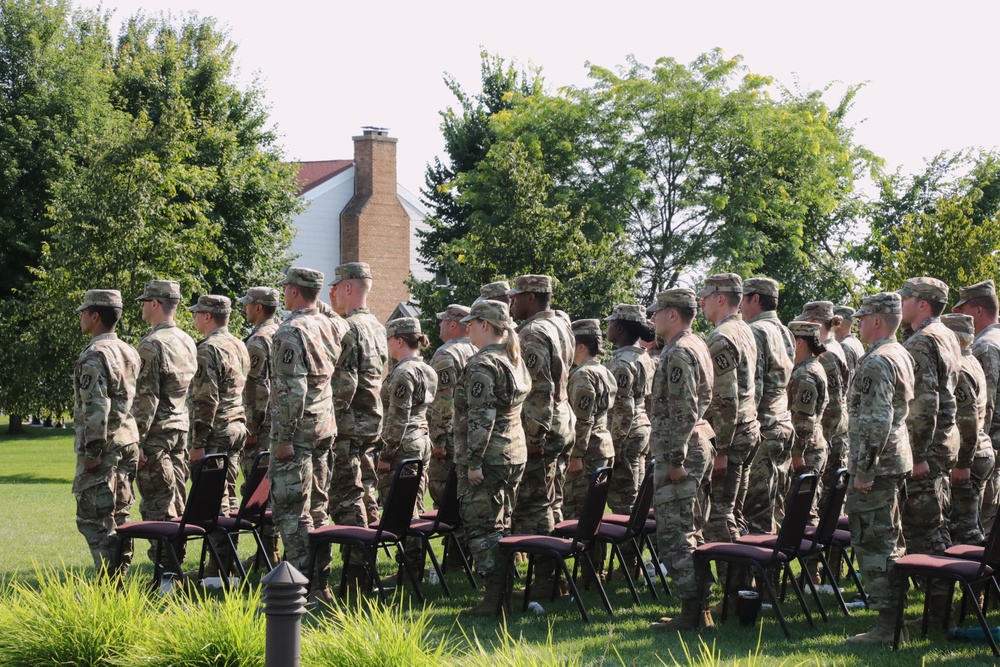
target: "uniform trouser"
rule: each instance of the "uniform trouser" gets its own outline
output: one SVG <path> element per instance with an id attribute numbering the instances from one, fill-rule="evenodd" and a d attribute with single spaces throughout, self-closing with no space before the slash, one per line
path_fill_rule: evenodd
<path id="1" fill-rule="evenodd" d="M 409 458 L 416 458 L 424 461 L 424 473 L 421 479 L 414 507 L 414 518 L 418 516 L 425 511 L 425 494 L 427 486 L 427 476 L 426 472 L 430 457 L 430 447 L 428 442 L 425 447 L 418 442 L 397 454 L 390 462 L 390 467 L 389 471 L 377 473 L 378 484 L 377 489 L 378 494 L 384 505 L 388 497 L 396 471 L 402 461 Z M 417 573 L 422 572 L 424 560 L 421 541 L 416 538 L 407 538 L 404 542 L 404 552 L 408 561 L 417 568 Z"/>
<path id="2" fill-rule="evenodd" d="M 255 443 L 251 445 L 245 445 L 240 454 L 240 466 L 243 473 L 245 483 L 250 480 L 253 470 L 253 463 L 259 453 L 263 451 L 270 451 L 270 423 L 266 422 L 260 427 Z M 278 536 L 274 525 L 267 524 L 262 526 L 260 530 L 261 538 L 265 545 L 276 551 Z M 269 507 L 273 506 L 269 500 Z"/>
<path id="3" fill-rule="evenodd" d="M 440 508 L 444 500 L 445 489 L 451 466 L 454 461 L 454 456 L 452 452 L 448 452 L 444 458 L 431 457 L 427 467 L 428 490 L 435 508 Z"/>
<path id="4" fill-rule="evenodd" d="M 118 495 L 117 487 L 119 483 L 118 466 L 122 456 L 120 448 L 102 453 L 100 463 L 93 471 L 87 471 L 84 467 L 85 455 L 78 454 L 73 490 L 76 500 L 76 521 L 79 532 L 83 535 L 91 552 L 95 567 L 99 572 L 104 571 L 110 574 L 116 569 L 115 557 L 117 549 L 117 539 L 115 515 Z"/>
<path id="5" fill-rule="evenodd" d="M 338 525 L 367 527 L 368 523 L 364 497 L 365 491 L 362 480 L 362 460 L 365 449 L 371 446 L 372 438 L 339 438 L 335 441 L 333 464 L 330 473 L 329 498 L 329 514 L 334 524 Z M 350 564 L 355 565 L 365 565 L 364 555 L 357 549 L 352 549 Z M 376 493 L 374 486 L 372 492 Z"/>
<path id="6" fill-rule="evenodd" d="M 273 521 L 284 545 L 284 559 L 304 574 L 311 575 L 308 571 L 309 532 L 313 527 L 311 514 L 309 510 L 313 479 L 312 462 L 312 443 L 294 444 L 294 457 L 287 461 L 280 461 L 274 456 L 273 442 L 268 474 L 271 482 L 271 500 L 273 507 Z M 332 437 L 317 440 L 315 448 L 330 449 Z M 327 551 L 325 568 L 329 568 L 329 551 Z"/>
<path id="7" fill-rule="evenodd" d="M 980 509 L 987 480 L 992 473 L 995 463 L 993 450 L 989 450 L 986 454 L 976 456 L 970 468 L 970 479 L 961 485 L 951 484 L 951 514 L 949 528 L 950 537 L 955 544 L 984 545 L 986 535 L 980 520 Z"/>
<path id="8" fill-rule="evenodd" d="M 751 465 L 746 500 L 744 506 L 744 516 L 750 533 L 775 533 L 783 515 L 787 481 L 790 477 L 793 431 L 790 421 L 776 424 L 761 431 L 761 441 Z"/>
<path id="9" fill-rule="evenodd" d="M 749 482 L 751 459 L 757 444 L 756 439 L 740 442 L 734 441 L 727 452 L 728 464 L 725 473 L 712 479 L 712 502 L 710 519 L 704 531 L 706 541 L 735 542 L 742 534 L 741 525 L 744 521 L 743 508 Z"/>
<path id="10" fill-rule="evenodd" d="M 518 534 L 547 535 L 551 533 L 555 525 L 553 511 L 557 455 L 546 452 L 540 457 L 527 459 L 517 491 L 516 501 L 513 507 L 512 532 Z"/>
<path id="11" fill-rule="evenodd" d="M 585 500 L 589 482 L 599 467 L 612 466 L 613 461 L 611 457 L 602 456 L 598 453 L 592 454 L 588 452 L 583 459 L 583 471 L 574 475 L 567 471 L 567 478 L 564 496 L 564 503 L 563 520 L 570 520 L 579 519 Z"/>
<path id="12" fill-rule="evenodd" d="M 552 504 L 553 526 L 563 521 L 564 517 L 563 509 L 565 492 L 567 483 L 569 461 L 572 450 L 571 446 L 566 451 L 560 454 L 557 459 L 556 464 L 553 483 L 553 499 Z"/>
<path id="13" fill-rule="evenodd" d="M 136 485 L 141 496 L 139 507 L 141 517 L 145 521 L 170 521 L 180 516 L 184 512 L 187 474 L 186 445 L 188 433 L 176 429 L 149 434 L 141 447 L 147 462 L 136 470 Z M 179 453 L 183 455 L 183 472 L 175 470 L 177 463 L 174 456 Z M 154 561 L 156 557 L 156 544 L 152 543 L 148 551 L 149 560 Z M 182 543 L 178 555 L 183 562 L 185 549 Z M 180 490 L 180 500 L 178 503 L 178 485 L 181 479 L 185 480 Z"/>
<path id="14" fill-rule="evenodd" d="M 878 610 L 893 610 L 901 587 L 907 586 L 904 578 L 899 576 L 895 569 L 895 562 L 907 552 L 907 546 L 903 536 L 902 513 L 900 497 L 903 486 L 902 476 L 882 476 L 876 478 L 870 491 L 866 494 L 860 494 L 851 485 L 848 490 L 846 508 L 849 517 L 852 546 L 858 559 L 861 576 L 865 584 L 869 607 Z"/>
<path id="15" fill-rule="evenodd" d="M 645 473 L 645 460 L 649 445 L 650 426 L 642 426 L 632 430 L 621 443 L 616 443 L 617 449 L 614 459 L 614 466 L 609 488 L 608 505 L 613 513 L 626 514 L 631 513 L 639 487 L 642 483 Z"/>
<path id="16" fill-rule="evenodd" d="M 697 546 L 704 543 L 703 530 L 708 520 L 711 506 L 711 474 L 715 453 L 710 441 L 706 438 L 700 438 L 696 443 L 690 443 L 684 465 L 688 477 L 677 483 L 671 481 L 669 475 L 669 460 L 660 456 L 654 471 L 654 504 L 657 521 L 657 537 L 659 557 L 672 579 L 679 598 L 688 601 L 698 599 L 699 592 L 693 555 Z"/>
<path id="17" fill-rule="evenodd" d="M 377 467 L 378 452 L 376 446 L 378 442 L 378 438 L 371 438 L 365 445 L 359 456 L 359 461 L 361 468 L 361 477 L 363 489 L 363 502 L 367 523 L 376 523 L 380 517 L 377 488 L 378 484 Z"/>
<path id="18" fill-rule="evenodd" d="M 135 482 L 137 474 L 139 455 L 139 444 L 131 444 L 121 448 L 121 458 L 118 463 L 117 472 L 118 479 L 116 484 L 115 525 L 119 526 L 129 521 L 131 510 L 135 502 Z M 133 556 L 133 548 L 132 539 L 127 539 L 121 547 L 121 559 L 118 565 L 123 575 L 129 569 Z"/>
<path id="19" fill-rule="evenodd" d="M 510 498 L 517 496 L 519 484 L 525 470 L 525 464 L 494 465 L 483 463 L 482 468 L 484 479 L 478 486 L 470 486 L 467 481 L 460 485 L 460 511 L 471 555 L 477 571 L 486 579 L 494 580 L 502 575 L 504 565 L 499 545 L 501 538 L 509 532 L 506 515 L 511 504 Z"/>
<path id="20" fill-rule="evenodd" d="M 234 515 L 239 512 L 240 502 L 240 497 L 237 491 L 238 485 L 240 455 L 245 444 L 247 436 L 247 430 L 244 422 L 238 421 L 229 424 L 224 433 L 213 436 L 206 442 L 205 455 L 218 454 L 225 455 L 227 460 L 226 479 L 226 494 L 223 499 L 222 514 Z M 226 569 L 228 569 L 230 557 L 228 541 L 225 535 L 218 530 L 208 536 L 220 556 Z"/>
<path id="21" fill-rule="evenodd" d="M 906 499 L 903 506 L 902 517 L 903 529 L 907 553 L 939 555 L 952 545 L 948 527 L 951 512 L 950 473 L 949 469 L 938 461 L 928 460 L 930 475 L 921 481 L 906 480 Z M 934 580 L 928 593 L 947 595 L 950 589 L 945 581 Z"/>
<path id="22" fill-rule="evenodd" d="M 329 517 L 330 509 L 330 502 L 329 497 L 334 456 L 332 441 L 329 446 L 318 447 L 312 450 L 312 471 L 313 479 L 309 510 L 314 528 L 325 526 Z"/>
<path id="23" fill-rule="evenodd" d="M 825 466 L 819 471 L 822 472 L 821 485 L 817 489 L 816 497 L 818 501 L 815 506 L 825 508 L 832 490 L 836 483 L 836 474 L 838 470 L 846 466 L 849 447 L 849 435 L 845 431 L 827 439 L 828 446 L 828 455 L 825 462 Z M 838 513 L 842 509 L 838 507 Z"/>
<path id="24" fill-rule="evenodd" d="M 824 470 L 828 467 L 829 453 L 829 448 L 825 442 L 820 439 L 802 453 L 803 465 L 794 471 L 796 477 L 803 474 L 814 474 L 821 476 Z M 822 478 L 817 481 L 817 489 L 814 495 L 809 515 L 808 525 L 817 527 L 819 519 L 818 506 L 822 483 Z"/>
<path id="25" fill-rule="evenodd" d="M 981 510 L 981 521 L 985 534 L 989 534 L 998 510 L 1000 506 L 1000 466 L 997 462 L 1000 458 L 1000 454 L 994 449 L 995 460 L 994 469 L 987 479 L 983 494 L 983 498 Z"/>
<path id="26" fill-rule="evenodd" d="M 174 501 L 175 505 L 174 512 L 175 516 L 181 516 L 186 508 L 187 484 L 190 477 L 189 450 L 190 432 L 182 432 L 180 438 L 173 443 L 169 452 L 174 480 Z"/>

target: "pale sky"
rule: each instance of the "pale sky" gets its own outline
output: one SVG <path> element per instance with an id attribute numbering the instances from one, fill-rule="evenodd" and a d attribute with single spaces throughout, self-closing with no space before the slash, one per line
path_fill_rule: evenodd
<path id="1" fill-rule="evenodd" d="M 720 0 L 713 2 L 555 2 L 514 0 L 487 2 L 384 2 L 216 0 L 109 0 L 104 7 L 114 9 L 116 22 L 138 11 L 196 12 L 215 17 L 230 30 L 245 81 L 255 72 L 261 76 L 287 158 L 299 160 L 345 159 L 353 156 L 351 137 L 364 125 L 386 126 L 398 140 L 399 182 L 415 194 L 423 184 L 424 166 L 442 151 L 439 112 L 454 101 L 442 81 L 442 72 L 453 73 L 468 91 L 478 89 L 481 48 L 542 67 L 548 86 L 586 85 L 586 61 L 610 68 L 623 64 L 629 53 L 648 64 L 665 55 L 687 63 L 703 52 L 719 46 L 729 55 L 741 54 L 750 71 L 772 76 L 786 85 L 815 90 L 833 82 L 829 104 L 834 104 L 848 84 L 868 82 L 858 97 L 851 118 L 858 127 L 856 139 L 894 166 L 917 172 L 938 151 L 976 146 L 1000 147 L 996 51 L 1000 4 L 992 0 L 939 2 L 756 2 Z M 78 6 L 96 6 L 96 2 L 76 0 Z"/>

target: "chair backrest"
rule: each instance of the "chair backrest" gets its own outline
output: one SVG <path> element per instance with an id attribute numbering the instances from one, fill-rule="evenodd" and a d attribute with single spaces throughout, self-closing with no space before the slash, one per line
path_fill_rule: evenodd
<path id="1" fill-rule="evenodd" d="M 612 468 L 605 466 L 597 469 L 589 481 L 587 491 L 573 540 L 574 546 L 578 543 L 585 544 L 588 549 L 593 543 L 601 525 L 609 491 Z"/>
<path id="2" fill-rule="evenodd" d="M 382 532 L 388 532 L 401 538 L 409 527 L 423 475 L 423 462 L 419 459 L 412 458 L 401 460 L 395 472 L 392 484 L 387 497 L 377 531 L 376 539 L 381 540 Z"/>
<path id="3" fill-rule="evenodd" d="M 786 500 L 786 506 L 785 515 L 778 533 L 774 549 L 790 556 L 796 554 L 800 549 L 811 510 L 818 482 L 818 476 L 812 472 L 798 476 L 792 490 Z"/>
<path id="4" fill-rule="evenodd" d="M 850 479 L 847 468 L 840 468 L 835 475 L 835 482 L 828 496 L 826 505 L 821 510 L 820 520 L 817 529 L 814 533 L 813 542 L 825 546 L 830 544 L 837 529 L 841 512 L 847 492 Z"/>
<path id="5" fill-rule="evenodd" d="M 1000 561 L 1000 520 L 995 520 L 987 537 L 981 563 L 979 577 L 985 576 L 987 566 L 995 567 Z"/>
<path id="6" fill-rule="evenodd" d="M 220 512 L 226 489 L 226 481 L 228 461 L 224 454 L 205 455 L 192 472 L 192 486 L 188 496 L 185 510 L 181 518 L 181 525 L 191 524 L 199 526 L 210 532 L 214 531 Z"/>
<path id="7" fill-rule="evenodd" d="M 245 520 L 257 525 L 261 523 L 266 512 L 270 493 L 270 480 L 268 474 L 268 463 L 265 459 L 269 459 L 269 452 L 263 451 L 257 454 L 253 462 L 250 475 L 245 484 L 244 493 L 237 516 L 238 520 Z"/>
<path id="8" fill-rule="evenodd" d="M 627 527 L 629 539 L 642 533 L 649 518 L 649 511 L 652 504 L 655 482 L 654 476 L 655 470 L 655 459 L 647 467 L 644 479 L 639 488 Z"/>
<path id="9" fill-rule="evenodd" d="M 443 523 L 456 528 L 461 523 L 460 516 L 460 504 L 458 498 L 458 478 L 456 465 L 452 463 L 446 482 L 442 502 L 438 510 L 433 528 L 436 533 L 438 524 Z"/>

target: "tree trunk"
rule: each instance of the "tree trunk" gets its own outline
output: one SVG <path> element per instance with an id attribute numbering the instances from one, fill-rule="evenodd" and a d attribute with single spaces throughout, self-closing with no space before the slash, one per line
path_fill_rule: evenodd
<path id="1" fill-rule="evenodd" d="M 7 432 L 8 435 L 15 435 L 24 434 L 23 417 L 22 415 L 15 415 L 13 414 L 9 416 L 9 422 Z"/>

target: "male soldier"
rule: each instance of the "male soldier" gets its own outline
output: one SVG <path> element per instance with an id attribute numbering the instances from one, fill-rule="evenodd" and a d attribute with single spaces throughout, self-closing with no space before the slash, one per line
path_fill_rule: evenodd
<path id="1" fill-rule="evenodd" d="M 995 408 L 1000 379 L 1000 324 L 998 320 L 998 302 L 993 279 L 960 288 L 961 299 L 953 307 L 952 311 L 973 317 L 976 336 L 970 351 L 981 365 L 985 373 L 986 412 L 984 418 L 984 427 L 993 444 L 995 459 L 1000 457 L 1000 415 Z M 1000 503 L 1000 466 L 996 466 L 988 478 L 984 493 L 981 515 L 981 522 L 986 535 L 990 531 Z"/>
<path id="2" fill-rule="evenodd" d="M 232 306 L 228 297 L 203 294 L 189 310 L 194 314 L 194 325 L 204 338 L 197 346 L 198 369 L 191 384 L 190 396 L 192 405 L 193 433 L 190 446 L 190 465 L 196 464 L 207 454 L 225 454 L 228 460 L 227 475 L 227 491 L 222 508 L 223 514 L 234 513 L 239 510 L 239 498 L 236 491 L 240 454 L 246 442 L 247 431 L 243 399 L 245 381 L 250 365 L 249 355 L 243 342 L 227 330 Z"/>
<path id="3" fill-rule="evenodd" d="M 510 284 L 506 281 L 497 281 L 482 286 L 480 290 L 480 299 L 491 300 L 504 303 L 508 303 L 508 294 L 510 290 Z"/>
<path id="4" fill-rule="evenodd" d="M 123 305 L 120 292 L 116 290 L 88 290 L 78 311 L 81 331 L 92 339 L 76 362 L 74 376 L 74 409 L 76 468 L 73 490 L 77 502 L 76 519 L 79 530 L 86 540 L 99 575 L 106 576 L 115 571 L 125 574 L 114 561 L 118 544 L 117 526 L 126 521 L 133 496 L 130 488 L 118 489 L 121 484 L 131 485 L 131 481 L 117 474 L 123 450 L 131 450 L 134 458 L 139 438 L 134 418 L 131 414 L 140 362 L 139 356 L 133 348 L 117 338 L 115 328 L 121 317 Z"/>
<path id="5" fill-rule="evenodd" d="M 281 283 L 285 306 L 290 314 L 280 325 L 272 340 L 272 417 L 270 474 L 274 521 L 285 549 L 285 559 L 302 572 L 307 572 L 309 541 L 308 535 L 313 526 L 313 518 L 310 512 L 310 497 L 312 489 L 314 452 L 329 453 L 338 430 L 334 416 L 331 378 L 341 351 L 340 335 L 331 318 L 320 314 L 317 307 L 319 293 L 324 283 L 324 273 L 307 268 L 291 267 Z M 311 597 L 315 600 L 333 601 L 328 586 L 330 551 L 317 553 L 318 577 L 313 581 Z"/>
<path id="6" fill-rule="evenodd" d="M 271 388 L 272 339 L 280 324 L 275 314 L 279 305 L 280 294 L 276 289 L 269 287 L 251 287 L 239 301 L 242 305 L 247 322 L 254 328 L 244 340 L 250 360 L 243 397 L 248 435 L 246 444 L 241 454 L 240 464 L 246 480 L 250 479 L 254 460 L 261 451 L 270 451 L 271 411 Z M 265 525 L 261 531 L 261 537 L 265 545 L 270 563 L 276 564 L 279 558 L 277 547 L 277 533 L 272 525 Z"/>
<path id="7" fill-rule="evenodd" d="M 513 534 L 544 535 L 551 533 L 555 524 L 554 506 L 561 493 L 558 489 L 557 470 L 569 454 L 573 445 L 574 419 L 567 398 L 568 375 L 573 361 L 574 339 L 571 330 L 551 308 L 552 278 L 545 275 L 523 275 L 516 278 L 514 287 L 509 292 L 512 317 L 523 322 L 517 329 L 525 366 L 531 378 L 532 386 L 521 412 L 527 443 L 528 459 L 518 492 L 513 515 Z M 557 563 L 551 558 L 538 558 L 536 562 L 537 584 L 532 589 L 541 600 L 551 595 Z"/>
<path id="8" fill-rule="evenodd" d="M 934 277 L 909 278 L 899 292 L 902 299 L 902 321 L 913 325 L 913 333 L 903 344 L 912 357 L 915 377 L 914 394 L 907 421 L 913 457 L 913 470 L 906 486 L 906 501 L 903 511 L 903 522 L 907 551 L 916 554 L 941 554 L 952 544 L 948 531 L 950 508 L 950 471 L 956 462 L 959 448 L 959 438 L 955 424 L 956 408 L 955 391 L 961 368 L 961 351 L 955 337 L 939 320 L 948 298 L 948 286 Z M 932 618 L 939 618 L 950 598 L 950 587 L 944 582 L 935 580 L 930 589 Z"/>
<path id="9" fill-rule="evenodd" d="M 864 348 L 860 341 L 853 334 L 853 328 L 855 309 L 845 305 L 834 306 L 834 314 L 843 318 L 841 324 L 837 326 L 834 332 L 837 341 L 843 349 L 849 372 L 849 384 L 852 382 L 860 359 L 864 354 Z"/>
<path id="10" fill-rule="evenodd" d="M 893 641 L 895 621 L 895 607 L 900 588 L 906 586 L 895 570 L 895 563 L 905 552 L 901 511 L 901 500 L 905 476 L 913 469 L 909 435 L 906 425 L 909 404 L 913 397 L 914 378 L 912 360 L 895 338 L 901 315 L 900 296 L 895 293 L 882 293 L 865 298 L 855 316 L 858 320 L 861 341 L 870 347 L 861 359 L 848 397 L 849 425 L 849 448 L 848 467 L 851 481 L 846 500 L 853 549 L 857 555 L 868 598 L 868 606 L 878 611 L 877 625 L 872 631 L 847 638 L 850 643 L 889 643 Z M 906 642 L 907 634 L 904 627 L 901 639 Z"/>
<path id="11" fill-rule="evenodd" d="M 981 527 L 980 518 L 983 490 L 987 479 L 993 472 L 995 457 L 991 441 L 984 428 L 986 408 L 985 375 L 981 366 L 972 355 L 970 348 L 974 339 L 974 324 L 971 316 L 956 314 L 949 314 L 941 316 L 941 322 L 954 333 L 962 351 L 962 369 L 955 392 L 956 400 L 956 424 L 960 439 L 960 445 L 957 463 L 951 472 L 951 498 L 952 508 L 948 533 L 955 544 L 983 545 L 986 537 Z"/>
<path id="12" fill-rule="evenodd" d="M 779 291 L 778 281 L 764 277 L 754 277 L 744 281 L 741 311 L 753 333 L 757 349 L 757 360 L 755 378 L 757 416 L 761 434 L 761 442 L 751 466 L 750 477 L 744 511 L 744 516 L 751 533 L 774 533 L 783 515 L 784 491 L 788 485 L 793 430 L 787 396 L 787 388 L 793 364 L 794 344 L 791 333 L 780 321 L 776 313 Z"/>
<path id="13" fill-rule="evenodd" d="M 437 374 L 438 381 L 436 393 L 427 413 L 429 434 L 432 445 L 432 456 L 428 470 L 428 484 L 430 494 L 436 508 L 440 508 L 444 500 L 444 491 L 451 465 L 454 461 L 453 419 L 454 409 L 454 389 L 461 377 L 469 359 L 476 351 L 468 336 L 468 324 L 462 323 L 462 319 L 469 315 L 470 308 L 452 303 L 442 312 L 438 313 L 440 339 L 444 342 L 434 353 L 430 364 Z"/>
<path id="14" fill-rule="evenodd" d="M 708 520 L 710 487 L 715 452 L 712 442 L 714 432 L 705 417 L 713 396 L 714 372 L 708 346 L 690 329 L 696 310 L 695 292 L 685 288 L 676 288 L 659 293 L 655 304 L 651 308 L 656 334 L 667 341 L 654 377 L 651 419 L 651 448 L 655 462 L 655 508 L 660 559 L 672 574 L 675 589 L 681 601 L 681 614 L 674 618 L 663 617 L 651 627 L 670 631 L 714 627 L 712 616 L 699 593 L 693 557 L 696 547 L 703 543 L 702 530 Z"/>

